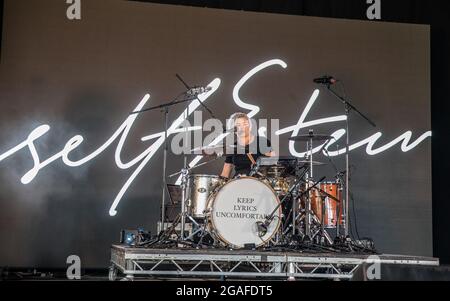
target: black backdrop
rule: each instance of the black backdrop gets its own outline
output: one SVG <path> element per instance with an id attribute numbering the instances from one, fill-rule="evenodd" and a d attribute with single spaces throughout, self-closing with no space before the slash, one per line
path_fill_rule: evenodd
<path id="1" fill-rule="evenodd" d="M 445 0 L 428 1 L 424 0 L 397 0 L 393 1 L 382 1 L 382 21 L 387 21 L 426 24 L 431 24 L 431 107 L 433 136 L 432 141 L 432 155 L 433 233 L 433 246 L 434 256 L 439 257 L 443 263 L 450 263 L 450 241 L 447 236 L 450 228 L 450 204 L 446 190 L 448 169 L 450 171 L 450 158 L 443 150 L 449 149 L 450 145 L 448 137 L 448 116 L 450 116 L 450 107 L 448 95 L 448 84 L 450 80 L 450 24 L 449 20 L 450 10 L 450 2 Z M 216 8 L 265 12 L 337 18 L 366 19 L 367 3 L 363 0 L 287 0 L 283 1 L 271 0 L 250 1 L 244 0 L 208 0 L 202 1 L 176 0 L 172 1 L 143 1 Z"/>
<path id="2" fill-rule="evenodd" d="M 361 1 L 343 1 L 345 5 L 334 3 L 331 4 L 327 1 L 316 1 L 312 4 L 308 5 L 308 1 L 282 2 L 270 2 L 264 1 L 257 4 L 249 4 L 249 1 L 242 1 L 242 5 L 240 1 L 206 2 L 200 4 L 196 1 L 196 5 L 220 8 L 237 9 L 283 13 L 312 15 L 332 17 L 359 18 L 365 15 L 365 4 L 361 5 Z M 434 243 L 435 255 L 444 258 L 445 253 L 440 253 L 440 250 L 446 246 L 442 244 L 445 240 L 438 239 L 441 227 L 436 226 L 445 221 L 438 214 L 444 215 L 446 211 L 440 206 L 438 210 L 434 210 Z M 427 17 L 426 10 L 418 9 L 414 20 L 406 18 L 398 19 L 388 17 L 389 9 L 383 1 L 383 20 L 395 20 L 407 22 L 414 22 L 427 23 Z M 439 126 L 439 119 L 435 118 L 435 114 L 433 110 L 432 128 L 434 132 L 433 151 L 435 151 L 437 145 L 439 145 L 439 141 L 445 143 L 444 139 L 439 140 L 440 136 Z M 439 177 L 436 176 L 436 170 L 445 169 L 445 157 L 436 165 L 436 156 L 433 156 L 435 160 L 433 162 L 433 170 L 434 178 L 433 187 L 436 187 L 436 178 L 439 182 Z M 437 65 L 442 69 L 445 64 L 445 60 L 441 60 L 440 64 L 436 64 L 434 56 L 437 48 L 432 46 L 433 55 L 432 62 L 433 75 Z M 436 91 L 436 81 L 433 79 L 437 76 L 433 76 L 432 89 L 433 87 L 433 99 L 435 99 Z M 434 190 L 433 206 L 436 209 L 436 200 L 440 200 L 440 195 L 436 198 L 437 191 Z M 434 29 L 432 21 L 432 41 L 437 40 L 433 38 L 437 30 Z M 445 54 L 445 44 L 438 50 Z M 430 3 L 425 7 L 431 10 L 435 8 Z M 443 71 L 438 78 L 443 80 L 445 74 Z M 445 112 L 444 107 L 439 107 L 439 113 Z M 405 5 L 399 13 L 404 13 L 404 8 L 409 6 Z M 437 106 L 433 100 L 433 108 Z M 184 5 L 188 2 L 183 1 Z M 320 6 L 324 9 L 319 9 Z"/>

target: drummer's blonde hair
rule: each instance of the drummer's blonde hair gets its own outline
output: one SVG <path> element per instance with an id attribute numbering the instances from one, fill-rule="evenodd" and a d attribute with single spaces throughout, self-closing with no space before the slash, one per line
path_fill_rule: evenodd
<path id="1" fill-rule="evenodd" d="M 236 120 L 242 118 L 244 118 L 248 120 L 249 124 L 250 130 L 252 129 L 252 124 L 251 120 L 248 116 L 248 115 L 242 112 L 236 112 L 229 117 L 227 125 L 227 129 L 232 129 L 235 125 Z"/>

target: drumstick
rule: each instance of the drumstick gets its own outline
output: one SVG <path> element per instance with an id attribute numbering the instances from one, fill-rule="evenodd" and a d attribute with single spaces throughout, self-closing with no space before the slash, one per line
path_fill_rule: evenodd
<path id="1" fill-rule="evenodd" d="M 253 166 L 254 164 L 255 166 L 256 162 L 253 157 L 251 153 L 247 153 L 247 156 L 252 163 Z"/>

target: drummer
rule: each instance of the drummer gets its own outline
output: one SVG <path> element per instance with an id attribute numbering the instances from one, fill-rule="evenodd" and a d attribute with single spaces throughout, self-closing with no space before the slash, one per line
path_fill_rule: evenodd
<path id="1" fill-rule="evenodd" d="M 230 116 L 230 122 L 233 127 L 234 126 L 236 133 L 236 142 L 233 144 L 237 146 L 233 154 L 227 154 L 221 175 L 223 178 L 230 178 L 234 168 L 234 176 L 247 176 L 250 174 L 253 164 L 255 164 L 258 157 L 263 156 L 272 157 L 277 155 L 272 148 L 270 140 L 265 137 L 256 134 L 257 130 L 252 128 L 252 124 L 250 118 L 244 113 L 236 113 Z"/>

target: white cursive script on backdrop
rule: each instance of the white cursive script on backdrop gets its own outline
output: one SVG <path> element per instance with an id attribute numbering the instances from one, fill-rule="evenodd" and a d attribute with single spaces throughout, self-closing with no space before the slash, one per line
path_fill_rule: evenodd
<path id="1" fill-rule="evenodd" d="M 23 185 L 31 183 L 39 173 L 39 171 L 60 158 L 67 166 L 75 168 L 83 165 L 96 158 L 118 139 L 115 154 L 115 163 L 119 169 L 128 169 L 137 166 L 115 197 L 109 211 L 110 216 L 115 216 L 117 212 L 117 207 L 128 189 L 132 183 L 165 142 L 165 131 L 143 137 L 142 141 L 156 140 L 136 158 L 128 162 L 123 162 L 121 158 L 122 149 L 128 134 L 139 114 L 133 114 L 126 119 L 106 142 L 90 154 L 81 159 L 75 160 L 69 158 L 72 152 L 79 147 L 84 140 L 83 136 L 77 135 L 68 140 L 60 152 L 42 161 L 36 148 L 34 142 L 51 130 L 49 125 L 41 125 L 33 130 L 24 141 L 0 155 L 0 162 L 13 155 L 24 148 L 28 148 L 34 163 L 32 168 L 20 179 Z M 381 131 L 349 146 L 349 150 L 352 151 L 366 145 L 366 153 L 371 156 L 379 154 L 401 143 L 401 151 L 407 152 L 413 149 L 426 139 L 431 136 L 431 131 L 426 132 L 411 143 L 413 131 L 407 131 L 385 145 L 375 148 L 375 144 L 382 136 Z M 310 128 L 319 125 L 340 122 L 345 122 L 347 117 L 344 115 L 306 121 L 306 117 L 317 100 L 320 94 L 319 90 L 315 90 L 296 124 L 277 131 L 276 136 L 291 133 L 292 137 L 298 135 L 301 129 Z M 253 68 L 239 80 L 233 90 L 233 101 L 240 107 L 250 111 L 246 114 L 251 118 L 255 117 L 261 110 L 257 105 L 244 102 L 239 96 L 239 91 L 252 76 L 271 66 L 279 66 L 285 69 L 288 65 L 280 59 L 273 59 L 265 62 Z M 170 126 L 167 132 L 167 137 L 183 131 L 192 131 L 202 129 L 197 127 L 182 128 L 183 122 L 200 106 L 200 102 L 205 102 L 217 91 L 221 83 L 220 79 L 216 78 L 208 85 L 212 90 L 198 96 Z M 346 134 L 345 129 L 340 129 L 331 134 L 335 139 L 325 145 L 318 146 L 314 149 L 314 153 L 321 151 L 324 146 L 328 149 Z M 150 94 L 146 94 L 133 111 L 141 111 L 150 98 Z M 296 152 L 294 142 L 289 142 L 289 151 L 293 156 L 304 157 L 307 153 Z M 338 156 L 346 153 L 346 148 L 334 151 L 329 151 L 325 154 L 331 156 Z M 216 144 L 222 141 L 228 134 L 222 134 L 212 141 L 210 145 Z M 194 160 L 189 163 L 190 167 L 196 166 L 203 157 L 198 155 Z"/>

